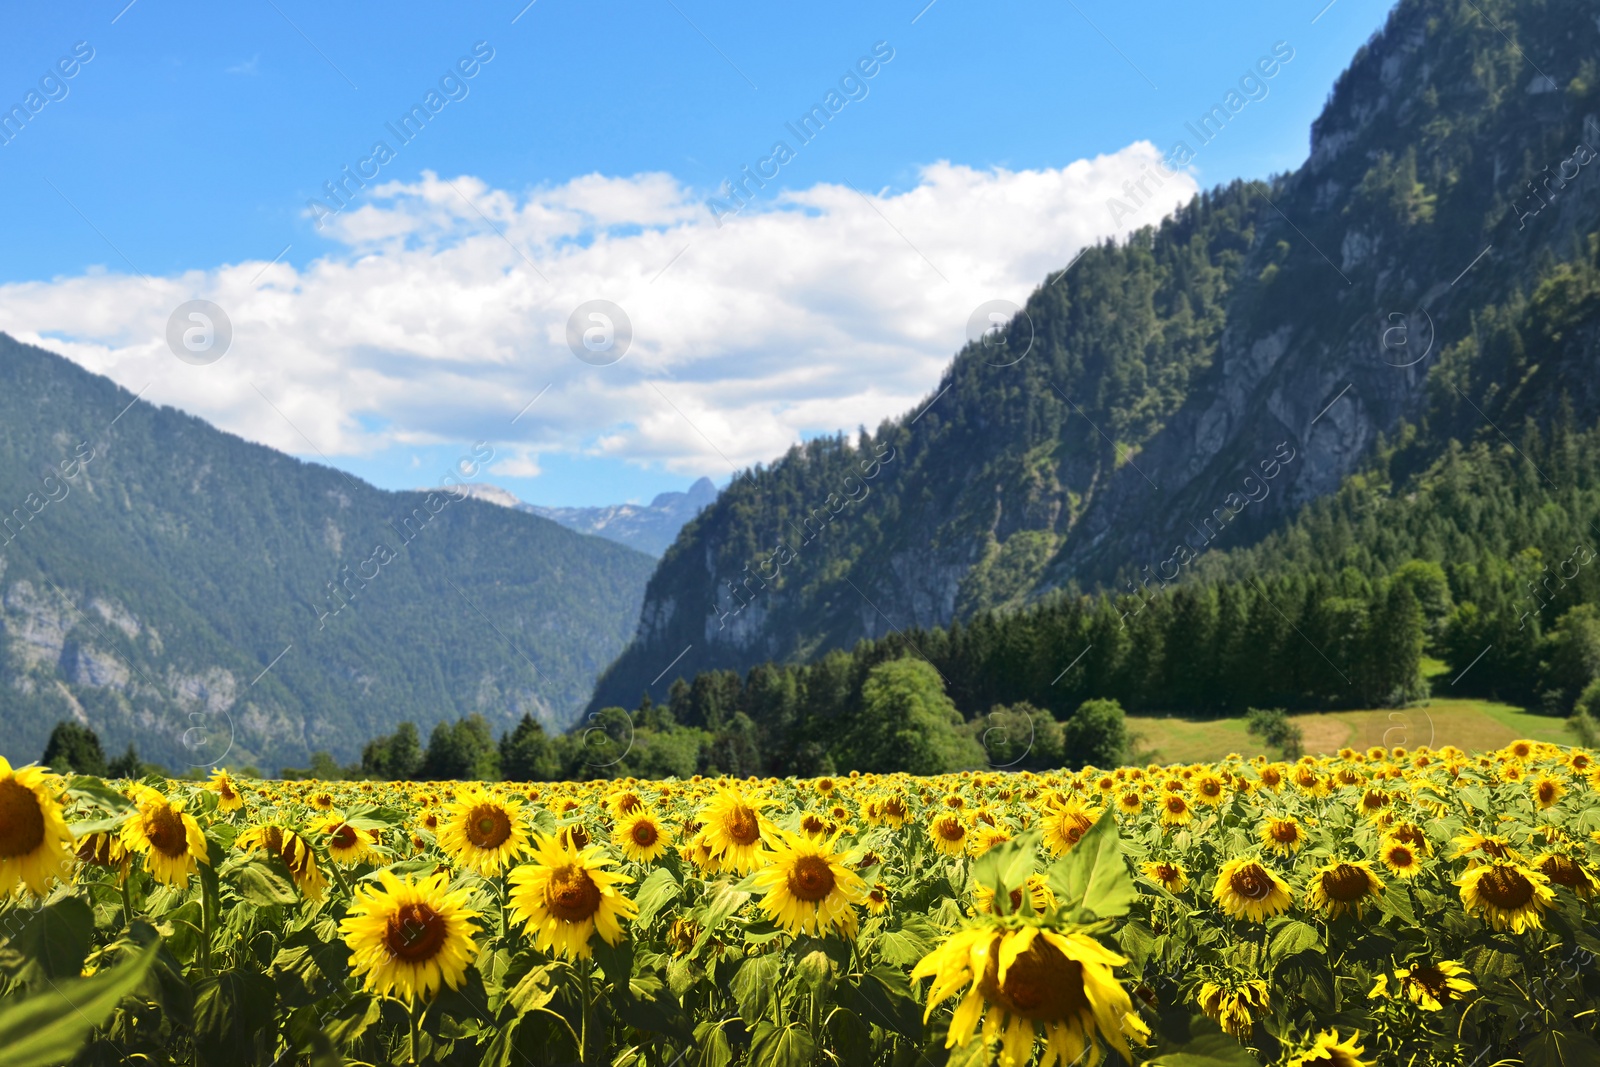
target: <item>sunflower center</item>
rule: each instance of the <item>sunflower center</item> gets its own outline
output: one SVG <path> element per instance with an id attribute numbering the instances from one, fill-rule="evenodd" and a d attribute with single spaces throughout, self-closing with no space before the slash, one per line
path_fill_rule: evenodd
<path id="1" fill-rule="evenodd" d="M 1278 822 L 1271 825 L 1271 836 L 1277 843 L 1291 844 L 1299 839 L 1299 828 L 1297 824 L 1288 822 Z"/>
<path id="2" fill-rule="evenodd" d="M 169 805 L 164 803 L 151 809 L 144 817 L 144 832 L 152 847 L 166 856 L 175 858 L 185 855 L 188 849 L 187 834 L 181 816 Z"/>
<path id="3" fill-rule="evenodd" d="M 636 794 L 628 793 L 619 798 L 617 805 L 617 809 L 620 814 L 625 815 L 630 814 L 642 807 L 642 801 Z"/>
<path id="4" fill-rule="evenodd" d="M 565 922 L 576 923 L 590 919 L 599 909 L 601 898 L 600 890 L 583 866 L 569 865 L 552 872 L 547 892 L 547 907 L 551 914 Z"/>
<path id="5" fill-rule="evenodd" d="M 1553 803 L 1557 795 L 1555 783 L 1547 781 L 1539 782 L 1538 789 L 1538 798 L 1540 802 L 1547 805 Z"/>
<path id="6" fill-rule="evenodd" d="M 787 883 L 790 893 L 799 900 L 809 903 L 815 903 L 826 898 L 835 888 L 836 880 L 828 862 L 819 856 L 800 856 L 788 874 Z"/>
<path id="7" fill-rule="evenodd" d="M 1557 884 L 1570 888 L 1576 888 L 1585 881 L 1582 871 L 1569 857 L 1557 853 L 1545 858 L 1540 865 L 1540 871 Z"/>
<path id="8" fill-rule="evenodd" d="M 45 836 L 45 821 L 39 799 L 33 791 L 12 778 L 6 778 L 0 785 L 0 858 L 29 854 L 41 845 Z"/>
<path id="9" fill-rule="evenodd" d="M 1449 990 L 1447 984 L 1447 978 L 1437 967 L 1429 966 L 1413 969 L 1410 976 L 1412 981 L 1423 988 L 1433 998 L 1442 1002 L 1449 998 Z"/>
<path id="10" fill-rule="evenodd" d="M 938 821 L 935 825 L 935 831 L 942 838 L 948 841 L 960 841 L 965 835 L 965 830 L 959 821 L 953 818 L 946 818 Z"/>
<path id="11" fill-rule="evenodd" d="M 507 813 L 501 806 L 490 804 L 481 804 L 473 808 L 469 814 L 466 836 L 473 845 L 481 849 L 494 849 L 504 844 L 511 835 L 511 823 Z"/>
<path id="12" fill-rule="evenodd" d="M 630 831 L 630 835 L 634 843 L 642 848 L 646 848 L 655 844 L 659 837 L 656 827 L 648 821 L 642 821 L 635 824 Z"/>
<path id="13" fill-rule="evenodd" d="M 353 848 L 357 844 L 358 838 L 354 829 L 347 825 L 341 825 L 332 833 L 332 844 L 337 847 L 343 849 Z"/>
<path id="14" fill-rule="evenodd" d="M 747 806 L 740 805 L 733 809 L 727 821 L 726 829 L 729 837 L 735 844 L 742 846 L 752 845 L 759 840 L 759 824 L 755 811 Z"/>
<path id="15" fill-rule="evenodd" d="M 1411 866 L 1414 860 L 1414 855 L 1406 845 L 1398 844 L 1391 848 L 1389 855 L 1389 861 L 1393 866 L 1401 868 Z"/>
<path id="16" fill-rule="evenodd" d="M 1478 892 L 1484 899 L 1497 908 L 1505 910 L 1514 910 L 1527 904 L 1534 897 L 1534 884 L 1513 868 L 1493 867 L 1478 882 Z"/>
<path id="17" fill-rule="evenodd" d="M 1267 872 L 1257 865 L 1251 864 L 1233 873 L 1230 879 L 1230 887 L 1235 894 L 1250 900 L 1263 900 L 1271 894 L 1272 884 Z"/>
<path id="18" fill-rule="evenodd" d="M 1342 902 L 1351 902 L 1359 900 L 1367 895 L 1370 889 L 1367 873 L 1362 868 L 1346 863 L 1342 863 L 1322 875 L 1322 887 L 1329 897 Z"/>
<path id="19" fill-rule="evenodd" d="M 1004 1007 L 1013 1014 L 1035 1021 L 1063 1021 L 1092 1017 L 1092 1008 L 1084 992 L 1081 963 L 1067 957 L 1039 937 L 1009 966 L 1004 984 L 998 982 L 998 953 L 992 951 L 980 989 L 985 999 Z"/>
<path id="20" fill-rule="evenodd" d="M 407 963 L 419 963 L 428 961 L 438 954 L 447 938 L 447 924 L 441 916 L 425 903 L 414 902 L 402 905 L 388 918 L 383 937 L 384 945 L 391 955 Z"/>

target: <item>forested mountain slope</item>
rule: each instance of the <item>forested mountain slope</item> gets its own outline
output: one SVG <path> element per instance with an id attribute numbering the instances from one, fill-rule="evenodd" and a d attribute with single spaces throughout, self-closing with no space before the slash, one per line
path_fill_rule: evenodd
<path id="1" fill-rule="evenodd" d="M 1382 435 L 1431 419 L 1404 462 L 1417 471 L 1449 447 L 1528 417 L 1551 419 L 1565 397 L 1579 427 L 1600 415 L 1589 325 L 1582 308 L 1559 357 L 1537 330 L 1513 342 L 1501 322 L 1554 263 L 1581 256 L 1600 215 L 1594 148 L 1600 147 L 1600 24 L 1592 5 L 1569 0 L 1404 0 L 1333 88 L 1302 168 L 1278 179 L 1220 187 L 1122 245 L 1091 247 L 1070 269 L 1045 278 L 1025 306 L 1036 340 L 1018 364 L 991 366 L 982 347 L 964 349 L 918 408 L 856 440 L 815 441 L 741 477 L 681 533 L 650 581 L 634 641 L 607 673 L 591 705 L 625 704 L 700 670 L 809 659 L 832 647 L 1024 604 L 1055 588 L 1115 588 L 1182 555 L 1249 545 L 1370 461 Z"/>
<path id="2" fill-rule="evenodd" d="M 599 671 L 625 642 L 652 560 L 643 554 L 527 514 L 444 493 L 392 493 L 239 439 L 170 408 L 159 408 L 55 355 L 0 334 L 0 748 L 21 759 L 36 756 L 56 720 L 88 723 L 113 752 L 135 742 L 141 754 L 178 770 L 222 760 L 275 770 L 321 748 L 348 762 L 366 739 L 408 719 L 424 726 L 477 711 L 497 727 L 509 727 L 526 711 L 557 727 L 573 721 Z M 493 451 L 485 444 L 464 457 L 467 478 Z"/>

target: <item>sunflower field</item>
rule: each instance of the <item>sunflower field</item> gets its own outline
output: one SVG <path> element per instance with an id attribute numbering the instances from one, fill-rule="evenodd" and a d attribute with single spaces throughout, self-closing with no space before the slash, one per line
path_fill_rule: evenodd
<path id="1" fill-rule="evenodd" d="M 1584 750 L 1520 741 L 1497 753 L 1374 749 L 1288 763 L 1232 757 L 1217 764 L 943 776 L 853 775 L 828 779 L 458 783 L 208 781 L 104 781 L 0 763 L 0 1061 L 10 1067 L 59 1064 L 613 1064 L 622 1067 L 1132 1063 L 1187 1067 L 1598 1064 L 1600 769 Z"/>

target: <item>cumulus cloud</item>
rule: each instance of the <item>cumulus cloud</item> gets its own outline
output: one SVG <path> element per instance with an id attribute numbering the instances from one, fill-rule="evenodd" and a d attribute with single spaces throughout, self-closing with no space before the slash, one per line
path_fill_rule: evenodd
<path id="1" fill-rule="evenodd" d="M 492 188 L 468 175 L 372 187 L 363 206 L 334 217 L 323 232 L 332 247 L 303 267 L 255 260 L 152 278 L 106 271 L 0 286 L 0 328 L 252 440 L 300 455 L 365 456 L 387 449 L 482 439 L 495 443 L 505 476 L 533 476 L 543 455 L 607 456 L 683 474 L 727 475 L 733 467 L 773 459 L 804 434 L 869 425 L 912 408 L 963 341 L 970 310 L 995 297 L 1018 302 L 1087 244 L 1115 233 L 1106 203 L 1160 158 L 1152 144 L 1144 143 L 1057 169 L 1013 171 L 934 163 L 905 192 L 873 192 L 827 183 L 788 193 L 717 224 L 697 193 L 668 175 L 588 176 L 522 193 Z M 232 348 L 208 367 L 179 362 L 165 345 L 167 319 L 179 303 L 212 300 L 232 319 Z M 615 302 L 632 321 L 632 343 L 624 358 L 606 367 L 578 360 L 567 345 L 567 320 L 577 305 L 596 298 Z M 1195 193 L 1195 182 L 1183 175 L 1166 181 L 1159 203 L 1138 213 L 1141 224 Z"/>

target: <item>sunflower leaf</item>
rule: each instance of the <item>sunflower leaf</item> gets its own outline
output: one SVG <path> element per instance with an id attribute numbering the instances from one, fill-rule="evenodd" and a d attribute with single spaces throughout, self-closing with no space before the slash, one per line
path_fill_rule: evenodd
<path id="1" fill-rule="evenodd" d="M 134 804 L 119 791 L 108 786 L 98 778 L 90 776 L 76 776 L 69 780 L 67 787 L 68 796 L 76 799 L 89 801 L 110 812 L 117 813 L 133 810 Z"/>
<path id="2" fill-rule="evenodd" d="M 93 911 L 81 897 L 67 896 L 32 910 L 9 940 L 5 969 L 20 975 L 25 982 L 33 984 L 39 979 L 52 980 L 78 976 L 89 951 L 94 931 Z M 9 919 L 19 917 L 19 912 L 13 912 Z M 18 965 L 11 966 L 14 958 Z"/>
<path id="3" fill-rule="evenodd" d="M 1050 885 L 1066 910 L 1080 909 L 1099 919 L 1125 915 L 1137 898 L 1137 890 L 1121 851 L 1119 830 L 1113 812 L 1108 809 L 1066 855 L 1052 865 L 1049 872 Z"/>
<path id="4" fill-rule="evenodd" d="M 764 1020 L 755 1027 L 749 1061 L 755 1067 L 804 1067 L 812 1061 L 815 1052 L 812 1040 L 804 1027 L 798 1024 L 792 1024 L 780 1027 Z"/>
<path id="5" fill-rule="evenodd" d="M 151 942 L 133 959 L 84 979 L 70 979 L 55 983 L 47 990 L 20 1000 L 8 999 L 0 1008 L 0 1048 L 4 1048 L 7 1067 L 45 1067 L 71 1060 L 93 1029 L 107 1021 L 123 997 L 137 989 L 159 952 L 159 942 Z"/>
<path id="6" fill-rule="evenodd" d="M 635 922 L 639 927 L 647 926 L 667 904 L 679 897 L 682 887 L 669 870 L 657 867 L 642 883 L 634 899 L 639 911 Z"/>

